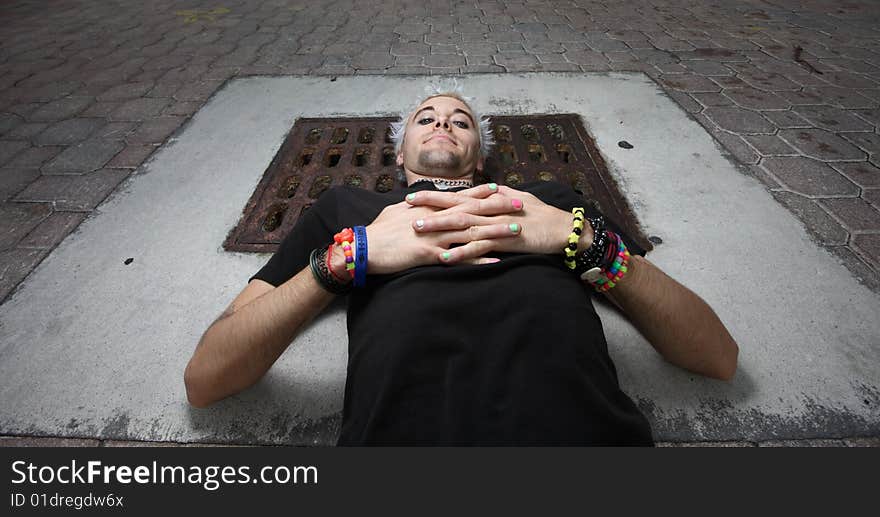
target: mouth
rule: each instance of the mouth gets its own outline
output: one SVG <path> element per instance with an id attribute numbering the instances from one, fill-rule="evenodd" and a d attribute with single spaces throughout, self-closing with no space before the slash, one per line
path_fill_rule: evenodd
<path id="1" fill-rule="evenodd" d="M 427 139 L 423 142 L 425 142 L 437 140 L 442 141 L 446 141 L 452 143 L 453 145 L 457 145 L 455 141 L 450 136 L 441 133 L 437 133 L 432 135 Z"/>

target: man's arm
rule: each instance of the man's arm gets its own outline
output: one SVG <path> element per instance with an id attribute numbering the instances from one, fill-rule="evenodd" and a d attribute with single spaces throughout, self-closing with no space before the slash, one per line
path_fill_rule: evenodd
<path id="1" fill-rule="evenodd" d="M 728 381 L 734 376 L 737 366 L 738 346 L 711 307 L 697 295 L 667 275 L 644 257 L 633 256 L 628 267 L 628 272 L 615 287 L 606 292 L 607 297 L 618 306 L 655 349 L 668 361 L 678 366 L 703 375 Z"/>
<path id="2" fill-rule="evenodd" d="M 249 387 L 261 378 L 289 345 L 301 329 L 333 300 L 334 295 L 320 287 L 307 266 L 291 279 L 276 288 L 262 280 L 253 280 L 236 298 L 229 307 L 205 332 L 186 368 L 184 376 L 188 400 L 194 407 L 203 407 Z"/>

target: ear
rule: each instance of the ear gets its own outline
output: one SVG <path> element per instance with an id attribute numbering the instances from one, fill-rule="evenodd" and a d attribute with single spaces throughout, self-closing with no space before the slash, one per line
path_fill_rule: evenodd
<path id="1" fill-rule="evenodd" d="M 396 163 L 398 167 L 402 167 L 404 164 L 403 156 L 403 152 L 402 151 L 397 154 L 396 161 Z"/>
<path id="2" fill-rule="evenodd" d="M 476 165 L 476 169 L 478 172 L 482 172 L 484 168 L 484 159 L 481 152 Z"/>

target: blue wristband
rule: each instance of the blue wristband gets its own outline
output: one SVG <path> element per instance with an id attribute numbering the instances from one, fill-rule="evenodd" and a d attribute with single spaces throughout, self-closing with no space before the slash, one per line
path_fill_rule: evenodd
<path id="1" fill-rule="evenodd" d="M 356 226 L 352 228 L 355 235 L 356 250 L 355 257 L 355 266 L 354 287 L 364 287 L 366 279 L 368 258 L 368 247 L 366 230 L 364 226 Z"/>

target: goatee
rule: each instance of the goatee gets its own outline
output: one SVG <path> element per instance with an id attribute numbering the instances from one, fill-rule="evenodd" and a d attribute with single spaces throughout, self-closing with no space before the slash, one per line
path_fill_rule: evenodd
<path id="1" fill-rule="evenodd" d="M 420 167 L 425 170 L 440 169 L 457 169 L 461 164 L 461 158 L 453 152 L 444 150 L 438 150 L 426 150 L 419 153 L 417 161 Z"/>

